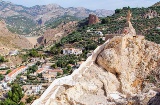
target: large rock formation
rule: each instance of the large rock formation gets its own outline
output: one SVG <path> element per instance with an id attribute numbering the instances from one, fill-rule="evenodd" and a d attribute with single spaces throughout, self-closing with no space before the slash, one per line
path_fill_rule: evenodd
<path id="1" fill-rule="evenodd" d="M 90 14 L 88 20 L 89 22 L 88 23 L 89 25 L 96 24 L 100 22 L 98 17 L 96 15 Z"/>
<path id="2" fill-rule="evenodd" d="M 128 33 L 120 36 L 116 36 L 113 38 L 108 40 L 102 45 L 95 49 L 91 56 L 81 65 L 79 69 L 75 70 L 72 75 L 57 79 L 52 83 L 39 99 L 35 101 L 32 105 L 91 105 L 146 105 L 150 98 L 154 96 L 159 85 L 160 79 L 160 45 L 151 42 L 144 39 L 144 36 L 136 36 L 136 34 L 133 27 L 130 27 L 132 25 L 130 22 Z"/>

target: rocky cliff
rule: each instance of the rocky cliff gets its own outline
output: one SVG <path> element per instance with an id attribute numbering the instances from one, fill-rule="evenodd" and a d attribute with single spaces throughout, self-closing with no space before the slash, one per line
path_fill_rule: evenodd
<path id="1" fill-rule="evenodd" d="M 90 14 L 88 19 L 89 21 L 88 25 L 89 24 L 90 25 L 95 24 L 100 22 L 98 17 L 96 15 Z"/>

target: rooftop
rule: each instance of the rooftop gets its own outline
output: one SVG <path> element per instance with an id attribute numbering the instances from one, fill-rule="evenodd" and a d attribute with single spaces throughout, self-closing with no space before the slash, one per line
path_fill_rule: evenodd
<path id="1" fill-rule="evenodd" d="M 22 66 L 20 67 L 15 69 L 7 75 L 9 76 L 10 77 L 18 71 L 26 67 L 27 66 Z"/>

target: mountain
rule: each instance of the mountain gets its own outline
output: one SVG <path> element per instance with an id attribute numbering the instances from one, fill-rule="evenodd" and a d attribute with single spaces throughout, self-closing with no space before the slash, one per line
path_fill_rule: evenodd
<path id="1" fill-rule="evenodd" d="M 104 104 L 111 105 L 146 105 L 150 98 L 156 94 L 156 90 L 159 86 L 159 82 L 160 54 L 159 56 L 160 50 L 160 45 L 149 41 L 145 40 L 144 36 L 140 35 L 136 35 L 135 29 L 133 27 L 129 19 L 131 18 L 129 13 L 127 20 L 127 24 L 124 29 L 125 33 L 117 35 L 113 38 L 108 40 L 102 45 L 97 47 L 82 65 L 69 76 L 64 77 L 54 80 L 51 84 L 41 96 L 40 98 L 35 101 L 32 105 L 58 105 L 56 104 L 64 105 L 62 104 L 69 105 L 78 105 L 76 104 L 85 105 L 92 105 L 101 104 L 106 105 Z"/>
<path id="2" fill-rule="evenodd" d="M 85 18 L 89 16 L 89 14 L 95 14 L 100 17 L 105 17 L 113 14 L 113 12 L 114 11 L 101 9 L 97 10 L 91 10 L 81 7 L 73 8 L 75 7 L 64 8 L 56 4 L 42 5 L 38 5 L 31 7 L 27 7 L 19 5 L 14 4 L 10 2 L 0 1 L 0 15 L 6 22 L 11 30 L 16 30 L 15 32 L 19 34 L 29 34 L 32 30 L 36 29 L 37 26 L 47 23 L 47 21 L 52 21 L 52 22 L 58 18 L 60 18 L 66 16 L 72 16 L 76 18 L 81 19 Z"/>

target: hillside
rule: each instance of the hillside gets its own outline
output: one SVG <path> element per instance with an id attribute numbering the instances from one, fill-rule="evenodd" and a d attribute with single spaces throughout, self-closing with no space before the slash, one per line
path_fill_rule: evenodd
<path id="1" fill-rule="evenodd" d="M 64 8 L 56 4 L 42 5 L 38 5 L 31 7 L 26 7 L 19 5 L 14 4 L 10 2 L 0 1 L 0 15 L 7 23 L 10 27 L 10 29 L 15 31 L 16 33 L 25 35 L 29 33 L 33 30 L 37 29 L 37 25 L 38 27 L 44 24 L 46 24 L 50 22 L 56 21 L 56 19 L 61 18 L 62 18 L 65 16 L 71 16 L 75 18 L 82 19 L 88 17 L 88 15 L 92 13 L 95 14 L 100 17 L 105 17 L 113 14 L 113 11 L 109 10 L 103 10 L 105 9 L 99 10 L 90 10 L 82 7 L 72 8 L 74 7 Z"/>
<path id="2" fill-rule="evenodd" d="M 62 38 L 66 36 L 76 30 L 77 26 L 77 21 L 71 21 L 67 23 L 64 22 L 59 25 L 55 28 L 46 30 L 44 33 L 44 36 L 43 34 L 42 39 L 40 43 L 42 45 L 49 46 L 47 45 L 52 45 L 60 41 L 61 39 Z"/>
<path id="3" fill-rule="evenodd" d="M 115 10 L 115 14 L 109 17 L 105 18 L 102 19 L 102 24 L 99 26 L 95 26 L 95 28 L 100 27 L 104 29 L 103 32 L 105 34 L 118 34 L 122 32 L 123 28 L 125 25 L 126 19 L 125 21 L 126 13 L 129 10 L 131 10 L 132 14 L 132 18 L 131 21 L 132 21 L 134 28 L 135 26 L 136 32 L 140 35 L 145 35 L 148 40 L 155 41 L 156 43 L 160 43 L 160 37 L 159 28 L 158 28 L 160 25 L 160 6 L 156 6 L 158 7 L 139 8 L 134 8 L 124 7 L 121 9 L 117 9 Z"/>
<path id="4" fill-rule="evenodd" d="M 70 75 L 62 78 L 57 79 L 54 81 L 52 83 L 42 95 L 40 98 L 35 101 L 32 105 L 51 105 L 55 104 L 76 105 L 78 104 L 83 105 L 93 105 L 97 104 L 118 105 L 146 105 L 150 98 L 156 94 L 156 90 L 159 86 L 159 82 L 160 54 L 159 56 L 160 50 L 160 45 L 149 41 L 145 40 L 144 36 L 137 35 L 130 21 L 130 17 L 128 15 L 127 20 L 127 26 L 123 29 L 128 29 L 128 33 L 124 33 L 111 39 L 107 40 L 103 45 L 97 47 L 93 52 L 81 66 Z"/>
<path id="5" fill-rule="evenodd" d="M 17 35 L 12 33 L 8 30 L 4 21 L 2 19 L 0 22 L 0 42 L 1 54 L 4 55 L 8 54 L 10 50 L 19 49 L 25 49 L 32 48 L 32 45 L 31 44 L 25 37 Z"/>

